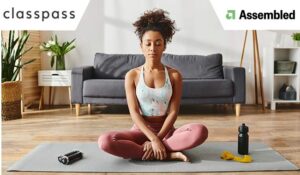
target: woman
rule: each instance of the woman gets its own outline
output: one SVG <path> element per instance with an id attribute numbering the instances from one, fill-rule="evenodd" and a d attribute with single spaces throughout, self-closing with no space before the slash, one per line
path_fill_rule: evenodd
<path id="1" fill-rule="evenodd" d="M 173 21 L 167 16 L 167 12 L 160 9 L 157 10 L 147 11 L 133 24 L 136 28 L 136 33 L 141 41 L 140 46 L 145 58 L 145 63 L 141 66 L 128 71 L 125 77 L 125 86 L 126 96 L 131 117 L 134 123 L 133 127 L 127 131 L 118 131 L 106 133 L 101 136 L 98 141 L 99 147 L 110 154 L 128 159 L 153 160 L 174 160 L 189 161 L 189 158 L 184 154 L 181 151 L 195 147 L 201 144 L 207 139 L 208 131 L 204 125 L 198 124 L 188 124 L 176 129 L 173 126 L 177 118 L 179 109 L 182 90 L 182 78 L 180 73 L 176 70 L 166 66 L 161 63 L 161 58 L 168 42 L 170 42 L 176 30 Z"/>

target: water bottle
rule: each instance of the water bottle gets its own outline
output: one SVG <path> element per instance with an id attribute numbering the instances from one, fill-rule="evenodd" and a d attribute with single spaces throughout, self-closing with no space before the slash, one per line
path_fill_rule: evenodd
<path id="1" fill-rule="evenodd" d="M 242 155 L 246 155 L 248 154 L 249 144 L 249 138 L 248 133 L 249 129 L 248 128 L 245 124 L 246 123 L 242 123 L 242 125 L 240 125 L 238 131 L 239 131 L 238 138 L 238 153 Z"/>

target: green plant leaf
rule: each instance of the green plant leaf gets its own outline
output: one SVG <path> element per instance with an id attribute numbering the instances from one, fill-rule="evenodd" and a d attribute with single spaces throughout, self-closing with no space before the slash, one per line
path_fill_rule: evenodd
<path id="1" fill-rule="evenodd" d="M 20 69 L 25 65 L 30 63 L 34 61 L 35 60 L 25 61 L 27 62 L 21 64 L 21 62 L 22 56 L 32 49 L 32 47 L 25 50 L 24 50 L 26 42 L 28 41 L 29 35 L 27 31 L 21 32 L 19 36 L 15 38 L 15 31 L 11 30 L 9 33 L 8 43 L 6 42 L 2 42 L 1 45 L 1 49 L 2 69 L 2 76 L 1 80 L 2 82 L 9 81 L 14 81 L 19 77 Z"/>
<path id="2" fill-rule="evenodd" d="M 290 36 L 292 36 L 293 40 L 298 41 L 300 41 L 300 33 L 294 33 Z"/>
<path id="3" fill-rule="evenodd" d="M 51 40 L 49 40 L 54 42 L 55 43 L 48 47 L 46 47 L 46 44 L 48 43 L 42 43 L 42 49 L 40 50 L 47 51 L 51 51 L 53 54 L 51 58 L 51 67 L 55 66 L 54 65 L 54 62 L 57 61 L 57 56 L 62 57 L 66 56 L 64 55 L 66 54 L 75 48 L 74 41 L 76 40 L 74 39 L 69 42 L 67 41 L 68 42 L 59 43 L 57 35 L 56 34 L 53 36 L 51 36 Z"/>

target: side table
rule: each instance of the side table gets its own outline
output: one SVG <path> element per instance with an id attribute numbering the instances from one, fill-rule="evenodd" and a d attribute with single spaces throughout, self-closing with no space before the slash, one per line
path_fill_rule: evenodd
<path id="1" fill-rule="evenodd" d="M 39 109 L 41 109 L 43 108 L 44 100 L 43 95 L 45 87 L 49 87 L 49 104 L 50 106 L 53 102 L 54 97 L 52 98 L 52 87 L 53 89 L 56 87 L 66 87 L 68 88 L 69 96 L 70 108 L 72 111 L 71 96 L 71 70 L 40 70 L 42 71 L 38 71 L 38 85 L 41 86 L 41 93 L 39 105 Z M 56 95 L 54 94 L 55 90 L 53 93 L 53 95 Z"/>

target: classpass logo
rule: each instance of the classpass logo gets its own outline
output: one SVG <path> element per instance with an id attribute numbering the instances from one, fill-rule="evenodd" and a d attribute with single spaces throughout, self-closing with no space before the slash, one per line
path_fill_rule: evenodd
<path id="1" fill-rule="evenodd" d="M 232 10 L 227 10 L 227 12 L 225 16 L 227 20 L 236 20 L 234 19 L 243 20 L 295 20 L 296 16 L 296 12 L 297 11 L 293 10 L 289 12 L 286 12 L 282 10 L 275 10 L 268 12 L 248 12 L 245 10 L 241 10 L 239 13 L 238 18 L 236 18 L 236 10 L 234 10 L 230 9 Z"/>
<path id="2" fill-rule="evenodd" d="M 3 19 L 8 20 L 16 20 L 14 19 L 23 20 L 39 20 L 43 22 L 49 19 L 57 20 L 64 19 L 75 19 L 76 15 L 74 10 L 67 11 L 67 10 L 24 10 L 18 10 L 13 7 L 9 8 L 11 9 L 6 10 L 2 13 L 3 17 Z"/>
<path id="3" fill-rule="evenodd" d="M 0 29 L 5 30 L 75 30 L 79 23 L 90 0 L 82 0 L 78 1 L 70 0 L 53 0 L 49 1 L 33 0 L 1 0 L 0 13 Z"/>

